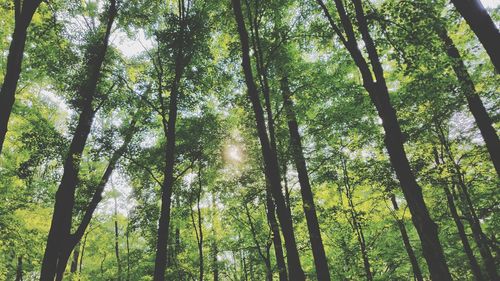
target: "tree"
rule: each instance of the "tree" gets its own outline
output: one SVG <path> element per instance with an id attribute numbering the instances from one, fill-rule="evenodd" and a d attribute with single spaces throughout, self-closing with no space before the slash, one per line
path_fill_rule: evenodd
<path id="1" fill-rule="evenodd" d="M 15 9 L 14 13 L 15 17 L 15 22 L 14 29 L 7 59 L 7 69 L 2 86 L 0 90 L 0 153 L 1 153 L 7 131 L 8 121 L 14 104 L 17 85 L 21 72 L 25 46 L 27 37 L 28 28 L 35 12 L 42 1 L 41 0 L 27 1 L 16 0 L 14 3 Z"/>
<path id="2" fill-rule="evenodd" d="M 451 280 L 451 277 L 437 233 L 437 226 L 431 218 L 423 198 L 421 190 L 417 183 L 410 166 L 404 147 L 404 138 L 395 111 L 390 102 L 389 93 L 385 80 L 383 68 L 372 38 L 369 33 L 366 19 L 362 5 L 360 0 L 353 0 L 358 27 L 367 51 L 371 68 L 363 56 L 356 42 L 356 38 L 352 24 L 341 1 L 334 1 L 345 32 L 345 36 L 337 26 L 323 2 L 318 1 L 332 28 L 348 51 L 358 67 L 362 77 L 364 86 L 376 108 L 383 125 L 386 136 L 384 140 L 393 167 L 400 182 L 402 190 L 409 205 L 412 216 L 412 220 L 420 236 L 423 250 L 432 278 L 443 280 Z"/>
<path id="3" fill-rule="evenodd" d="M 497 47 L 500 43 L 500 32 L 482 4 L 480 0 L 465 1 L 467 0 L 451 0 L 457 10 L 462 16 L 476 35 L 488 54 L 497 72 L 500 72 L 500 53 Z"/>

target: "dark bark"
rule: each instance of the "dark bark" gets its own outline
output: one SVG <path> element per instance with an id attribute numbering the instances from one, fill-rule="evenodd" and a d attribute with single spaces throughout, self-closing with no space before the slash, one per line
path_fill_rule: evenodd
<path id="1" fill-rule="evenodd" d="M 459 236 L 463 246 L 464 251 L 468 259 L 471 270 L 475 279 L 479 281 L 484 279 L 481 272 L 479 265 L 471 247 L 463 224 L 458 213 L 453 195 L 446 183 L 443 183 L 443 187 L 446 197 L 449 210 L 452 217 L 457 228 Z M 436 165 L 440 172 L 442 169 L 443 159 L 439 157 L 437 149 L 434 148 L 433 151 Z"/>
<path id="2" fill-rule="evenodd" d="M 120 281 L 122 277 L 122 270 L 120 258 L 119 249 L 119 235 L 118 220 L 117 205 L 117 201 L 115 196 L 114 201 L 114 212 L 115 219 L 114 224 L 115 238 L 114 236 L 115 242 L 115 254 L 117 265 L 117 280 Z"/>
<path id="3" fill-rule="evenodd" d="M 476 35 L 488 54 L 495 68 L 497 73 L 500 73 L 500 47 L 500 33 L 497 27 L 485 9 L 480 0 L 451 0 L 451 1 L 473 31 Z"/>
<path id="4" fill-rule="evenodd" d="M 418 261 L 411 245 L 409 237 L 403 220 L 396 217 L 396 221 L 402 237 L 406 252 L 407 252 L 412 268 L 413 273 L 415 280 L 420 281 L 424 281 L 421 270 L 419 266 Z M 395 195 L 391 192 L 390 197 L 393 207 L 396 212 L 400 209 L 397 203 Z"/>
<path id="5" fill-rule="evenodd" d="M 457 162 L 456 162 L 448 140 L 445 135 L 444 131 L 440 124 L 436 122 L 438 137 L 444 149 L 446 156 L 451 163 L 450 172 L 454 177 L 457 186 L 459 191 L 458 194 L 461 200 L 462 212 L 467 219 L 471 228 L 473 237 L 479 249 L 480 254 L 483 260 L 484 266 L 491 280 L 500 280 L 496 268 L 495 261 L 488 245 L 487 238 L 483 231 L 468 191 L 461 168 Z M 444 162 L 444 156 L 440 159 Z"/>
<path id="6" fill-rule="evenodd" d="M 500 141 L 495 129 L 492 121 L 480 97 L 477 92 L 473 81 L 469 74 L 461 56 L 453 41 L 449 36 L 445 28 L 440 26 L 438 32 L 438 34 L 441 39 L 446 50 L 447 54 L 451 61 L 453 69 L 461 86 L 462 91 L 466 98 L 468 107 L 474 118 L 482 136 L 498 176 L 500 177 Z M 500 39 L 497 45 L 500 46 Z"/>
<path id="7" fill-rule="evenodd" d="M 85 251 L 86 244 L 87 238 L 89 231 L 87 231 L 84 236 L 82 243 L 82 248 L 80 257 L 79 266 L 79 270 L 78 268 L 79 274 L 80 277 L 82 272 L 83 259 Z"/>
<path id="8" fill-rule="evenodd" d="M 179 91 L 181 79 L 183 74 L 184 68 L 187 63 L 183 53 L 185 21 L 184 8 L 180 6 L 179 23 L 179 30 L 177 37 L 178 47 L 175 56 L 175 75 L 170 88 L 170 96 L 168 112 L 168 120 L 166 124 L 162 113 L 164 132 L 167 141 L 165 151 L 165 165 L 163 174 L 164 176 L 161 193 L 161 206 L 157 239 L 154 275 L 153 281 L 165 281 L 165 272 L 167 261 L 168 250 L 167 249 L 170 221 L 171 200 L 174 181 L 175 149 L 176 129 L 176 122 L 177 120 Z M 164 95 L 160 91 L 159 96 Z"/>
<path id="9" fill-rule="evenodd" d="M 74 251 L 73 252 L 73 257 L 70 268 L 70 272 L 73 276 L 77 271 L 78 267 L 79 255 L 80 254 L 79 249 L 79 242 L 75 247 Z"/>
<path id="10" fill-rule="evenodd" d="M 199 259 L 199 281 L 203 281 L 204 273 L 204 269 L 203 246 L 203 242 L 202 219 L 200 205 L 201 194 L 203 189 L 201 174 L 202 169 L 201 168 L 201 164 L 199 164 L 198 175 L 198 183 L 199 185 L 196 196 L 197 218 L 197 224 L 196 224 L 194 215 L 191 209 L 191 218 L 197 242 Z"/>
<path id="11" fill-rule="evenodd" d="M 33 16 L 36 10 L 42 2 L 41 0 L 20 0 L 14 1 L 15 5 L 15 24 L 7 58 L 7 65 L 4 80 L 0 90 L 0 154 L 1 154 L 7 131 L 8 121 L 14 104 L 17 85 L 22 69 L 22 64 L 27 34 L 27 30 L 31 22 Z"/>
<path id="12" fill-rule="evenodd" d="M 259 96 L 252 72 L 249 51 L 249 45 L 248 34 L 246 30 L 240 2 L 239 0 L 232 0 L 232 4 L 238 29 L 242 51 L 242 65 L 246 82 L 248 95 L 252 105 L 255 116 L 257 129 L 263 157 L 266 177 L 271 187 L 272 194 L 277 208 L 277 212 L 285 242 L 285 246 L 287 250 L 287 256 L 289 276 L 293 276 L 295 280 L 305 280 L 305 276 L 300 264 L 300 260 L 294 235 L 291 214 L 286 206 L 284 197 L 281 188 L 279 166 L 276 152 L 271 148 L 266 130 L 263 110 L 259 100 Z"/>
<path id="13" fill-rule="evenodd" d="M 129 223 L 127 224 L 126 237 L 126 241 L 127 259 L 127 271 L 126 280 L 129 281 L 130 281 L 130 266 L 131 268 L 130 261 L 130 249 L 129 240 L 130 230 Z"/>
<path id="14" fill-rule="evenodd" d="M 217 259 L 218 253 L 218 249 L 217 244 L 215 240 L 215 236 L 214 235 L 214 240 L 212 243 L 212 265 L 213 281 L 219 281 L 219 272 Z"/>
<path id="15" fill-rule="evenodd" d="M 247 205 L 245 203 L 244 205 L 245 211 L 248 221 L 253 240 L 258 253 L 264 263 L 264 264 L 266 268 L 266 280 L 268 281 L 272 281 L 273 277 L 272 271 L 271 264 L 270 256 L 266 254 L 262 251 L 262 247 L 259 241 L 257 236 L 257 232 L 253 223 L 252 216 L 251 218 L 250 212 Z M 268 249 L 270 248 L 270 244 L 269 243 L 265 245 L 266 247 L 266 253 L 269 253 Z"/>
<path id="16" fill-rule="evenodd" d="M 377 110 L 378 114 L 382 121 L 385 134 L 384 140 L 389 156 L 390 161 L 395 171 L 412 216 L 412 220 L 420 238 L 424 257 L 425 257 L 432 279 L 445 281 L 452 280 L 438 236 L 437 226 L 430 216 L 424 200 L 421 188 L 418 184 L 412 171 L 404 147 L 404 138 L 394 109 L 390 101 L 388 88 L 385 80 L 382 66 L 372 38 L 369 32 L 362 5 L 360 0 L 353 0 L 358 27 L 368 55 L 371 69 L 362 54 L 359 48 L 353 27 L 341 0 L 334 1 L 337 8 L 346 37 L 342 33 L 329 13 L 327 8 L 321 0 L 317 0 L 324 12 L 330 24 L 350 54 L 361 74 L 364 86 Z"/>
<path id="17" fill-rule="evenodd" d="M 64 170 L 61 182 L 56 193 L 56 200 L 51 224 L 41 269 L 40 281 L 53 281 L 57 271 L 61 277 L 61 268 L 65 268 L 71 251 L 76 244 L 71 232 L 73 210 L 75 202 L 75 192 L 78 181 L 78 175 L 82 153 L 91 128 L 95 112 L 92 105 L 97 86 L 101 76 L 101 71 L 108 45 L 111 28 L 117 12 L 115 0 L 110 0 L 110 4 L 107 13 L 107 21 L 104 26 L 104 32 L 102 40 L 89 50 L 84 81 L 79 88 L 78 93 L 81 100 L 81 111 L 77 126 L 64 163 Z"/>
<path id="18" fill-rule="evenodd" d="M 23 281 L 23 260 L 22 256 L 19 256 L 18 259 L 16 271 L 16 277 L 15 281 Z"/>
<path id="19" fill-rule="evenodd" d="M 303 204 L 304 212 L 307 224 L 310 241 L 312 248 L 316 272 L 318 280 L 330 280 L 329 268 L 323 244 L 312 191 L 303 150 L 301 138 L 291 96 L 292 95 L 288 84 L 288 77 L 283 77 L 281 83 L 283 102 L 286 113 L 290 138 L 292 153 L 298 175 Z"/>
<path id="20" fill-rule="evenodd" d="M 356 210 L 352 197 L 352 192 L 353 190 L 350 181 L 346 160 L 342 154 L 341 158 L 344 184 L 346 197 L 348 201 L 349 211 L 351 218 L 351 224 L 354 231 L 356 235 L 362 256 L 363 262 L 363 266 L 365 271 L 366 279 L 369 281 L 373 281 L 373 275 L 368 255 L 367 247 L 361 223 L 359 219 L 359 215 Z"/>
<path id="21" fill-rule="evenodd" d="M 266 184 L 266 208 L 267 213 L 266 213 L 269 224 L 272 234 L 273 246 L 274 248 L 277 267 L 279 274 L 279 281 L 287 281 L 288 279 L 285 261 L 283 251 L 280 232 L 278 223 L 276 219 L 275 212 L 276 212 L 274 203 L 273 201 L 269 184 Z"/>

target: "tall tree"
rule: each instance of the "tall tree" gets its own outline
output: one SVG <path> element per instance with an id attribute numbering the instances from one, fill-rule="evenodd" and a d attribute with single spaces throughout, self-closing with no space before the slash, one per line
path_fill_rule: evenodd
<path id="1" fill-rule="evenodd" d="M 438 35 L 442 42 L 447 54 L 451 61 L 453 69 L 457 77 L 467 101 L 468 107 L 474 118 L 484 140 L 491 159 L 498 175 L 500 178 L 500 157 L 498 151 L 500 151 L 500 140 L 494 127 L 493 128 L 493 123 L 483 103 L 469 74 L 462 58 L 458 50 L 453 41 L 450 37 L 445 27 L 438 24 Z M 500 43 L 500 33 L 499 35 L 499 45 Z"/>
<path id="2" fill-rule="evenodd" d="M 88 50 L 85 75 L 78 90 L 78 94 L 81 100 L 81 111 L 77 126 L 64 163 L 64 172 L 56 196 L 56 200 L 50 229 L 49 233 L 40 276 L 40 281 L 52 281 L 56 275 L 56 271 L 62 267 L 59 260 L 62 257 L 69 256 L 74 245 L 71 233 L 73 210 L 75 202 L 75 192 L 78 181 L 78 175 L 81 159 L 94 117 L 95 111 L 92 105 L 99 80 L 100 80 L 102 67 L 108 47 L 112 26 L 117 13 L 117 6 L 115 0 L 110 0 L 105 19 L 99 29 L 98 41 L 91 43 Z"/>
<path id="3" fill-rule="evenodd" d="M 7 59 L 7 67 L 3 83 L 0 90 L 0 154 L 1 154 L 6 135 L 9 118 L 14 104 L 17 85 L 22 69 L 22 64 L 26 42 L 28 28 L 35 12 L 43 0 L 14 0 L 14 7 L 15 23 Z"/>
<path id="4" fill-rule="evenodd" d="M 292 94 L 289 87 L 287 77 L 283 77 L 281 81 L 281 88 L 283 101 L 286 114 L 292 153 L 298 175 L 304 212 L 308 228 L 310 242 L 312 247 L 318 280 L 330 280 L 329 268 L 324 248 L 315 205 L 308 172 L 304 155 L 301 137 L 299 132 L 299 128 L 291 96 Z"/>
<path id="5" fill-rule="evenodd" d="M 321 0 L 317 0 L 332 28 L 350 54 L 361 74 L 364 87 L 368 93 L 381 119 L 385 134 L 384 140 L 389 156 L 392 165 L 400 182 L 402 190 L 411 212 L 414 225 L 420 237 L 424 256 L 427 262 L 432 278 L 438 280 L 452 280 L 438 236 L 437 226 L 431 217 L 424 201 L 421 188 L 416 181 L 408 160 L 404 146 L 404 138 L 394 109 L 391 103 L 388 89 L 384 75 L 384 71 L 374 42 L 369 32 L 368 25 L 361 0 L 352 0 L 359 31 L 369 58 L 369 64 L 365 59 L 358 45 L 352 22 L 347 13 L 343 2 L 339 0 L 334 0 L 344 32 L 338 27 L 325 4 Z"/>
<path id="6" fill-rule="evenodd" d="M 500 44 L 500 33 L 497 27 L 484 7 L 480 0 L 451 0 L 451 1 L 473 31 L 476 35 L 488 54 L 497 72 L 500 73 L 500 51 L 498 47 Z"/>
<path id="7" fill-rule="evenodd" d="M 285 242 L 287 253 L 287 257 L 289 276 L 293 276 L 296 280 L 304 280 L 305 276 L 301 266 L 292 224 L 291 213 L 287 208 L 285 203 L 285 199 L 281 190 L 279 167 L 276 151 L 272 149 L 266 129 L 264 118 L 264 112 L 261 105 L 257 88 L 254 79 L 251 66 L 249 41 L 242 11 L 240 0 L 232 0 L 233 9 L 238 29 L 242 53 L 242 63 L 247 89 L 248 96 L 252 104 L 263 158 L 266 177 L 271 187 L 273 197 L 277 208 L 277 212 Z"/>

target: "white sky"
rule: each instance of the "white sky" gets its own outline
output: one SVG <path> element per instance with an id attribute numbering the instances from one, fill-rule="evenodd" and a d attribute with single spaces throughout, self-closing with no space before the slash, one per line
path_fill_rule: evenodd
<path id="1" fill-rule="evenodd" d="M 485 7 L 490 8 L 495 8 L 500 5 L 500 0 L 481 0 L 481 1 Z"/>

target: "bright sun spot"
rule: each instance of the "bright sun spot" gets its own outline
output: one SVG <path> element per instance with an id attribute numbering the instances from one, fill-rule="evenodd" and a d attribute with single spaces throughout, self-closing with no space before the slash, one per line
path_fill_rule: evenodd
<path id="1" fill-rule="evenodd" d="M 242 149 L 239 145 L 231 144 L 230 144 L 225 147 L 224 152 L 224 159 L 228 162 L 234 164 L 241 163 L 243 160 L 243 153 Z"/>

